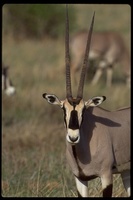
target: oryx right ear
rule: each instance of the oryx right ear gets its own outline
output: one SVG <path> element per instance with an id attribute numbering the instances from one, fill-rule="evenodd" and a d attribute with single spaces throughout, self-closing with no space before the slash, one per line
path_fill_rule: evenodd
<path id="1" fill-rule="evenodd" d="M 52 94 L 43 93 L 45 94 L 42 95 L 44 99 L 45 98 L 48 102 L 48 103 L 56 105 L 59 105 L 62 109 L 62 101 L 59 100 L 56 95 Z"/>
<path id="2" fill-rule="evenodd" d="M 94 97 L 90 99 L 86 102 L 85 103 L 86 108 L 91 107 L 95 107 L 99 105 L 104 101 L 106 100 L 106 97 L 104 96 L 96 96 L 98 97 Z"/>

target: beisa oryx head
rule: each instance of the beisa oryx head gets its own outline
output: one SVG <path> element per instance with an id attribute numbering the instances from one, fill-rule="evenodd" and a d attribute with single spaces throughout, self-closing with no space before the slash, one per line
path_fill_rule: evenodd
<path id="1" fill-rule="evenodd" d="M 77 93 L 77 97 L 75 99 L 72 95 L 71 83 L 70 68 L 70 62 L 69 43 L 69 25 L 68 12 L 68 8 L 66 8 L 66 27 L 65 46 L 65 54 L 66 74 L 66 99 L 64 100 L 59 100 L 56 95 L 44 93 L 43 96 L 50 104 L 58 105 L 63 109 L 64 113 L 64 121 L 66 129 L 66 140 L 73 145 L 79 143 L 80 139 L 80 129 L 83 119 L 84 111 L 90 106 L 96 106 L 100 104 L 105 100 L 105 96 L 99 97 L 94 97 L 85 102 L 83 99 L 83 92 L 85 76 L 87 68 L 88 62 L 88 58 L 91 40 L 92 30 L 93 29 L 94 17 L 95 13 L 94 13 L 89 31 L 85 53 L 84 60 L 81 72 L 79 84 Z"/>

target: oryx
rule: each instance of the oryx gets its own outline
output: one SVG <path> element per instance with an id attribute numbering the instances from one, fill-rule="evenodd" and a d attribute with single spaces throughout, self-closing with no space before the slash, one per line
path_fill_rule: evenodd
<path id="1" fill-rule="evenodd" d="M 88 181 L 100 176 L 103 190 L 103 197 L 112 197 L 112 181 L 114 173 L 121 173 L 124 185 L 124 186 L 130 196 L 130 127 L 130 108 L 125 108 L 112 112 L 101 108 L 96 106 L 101 104 L 106 98 L 105 96 L 100 96 L 94 97 L 85 102 L 83 99 L 83 90 L 86 71 L 86 67 L 88 63 L 88 55 L 90 47 L 91 38 L 94 20 L 94 14 L 93 16 L 88 36 L 87 43 L 83 65 L 77 94 L 77 98 L 73 98 L 71 88 L 70 67 L 69 44 L 69 30 L 68 11 L 66 8 L 66 33 L 65 46 L 66 78 L 66 100 L 59 100 L 56 95 L 44 93 L 43 96 L 50 104 L 57 105 L 61 107 L 64 113 L 64 122 L 66 129 L 66 155 L 68 163 L 70 166 L 76 180 L 76 184 L 79 197 L 88 197 Z"/>
<path id="2" fill-rule="evenodd" d="M 106 72 L 106 86 L 110 86 L 112 85 L 112 81 L 114 69 L 115 66 L 119 66 L 121 69 L 121 73 L 122 73 L 126 83 L 129 88 L 130 86 L 130 79 L 131 71 L 130 73 L 131 68 L 130 57 L 129 51 L 122 36 L 118 32 L 110 31 L 94 31 L 92 37 L 91 44 L 91 48 L 89 54 L 89 60 L 95 63 L 91 66 L 94 68 L 95 73 L 91 81 L 92 85 L 96 85 L 100 79 L 100 78 L 105 70 Z M 83 30 L 78 32 L 71 38 L 70 46 L 71 44 L 72 63 L 71 67 L 72 73 L 73 78 L 75 83 L 77 83 L 77 72 L 80 71 L 80 67 L 85 48 L 88 33 L 87 30 Z"/>
<path id="3" fill-rule="evenodd" d="M 4 91 L 6 95 L 10 96 L 15 94 L 16 90 L 12 83 L 12 82 L 9 77 L 8 72 L 9 67 L 3 64 L 2 65 L 2 91 Z"/>

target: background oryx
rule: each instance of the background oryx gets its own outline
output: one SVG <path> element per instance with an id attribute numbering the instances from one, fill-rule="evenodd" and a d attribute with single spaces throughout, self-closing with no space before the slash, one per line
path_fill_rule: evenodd
<path id="1" fill-rule="evenodd" d="M 85 77 L 88 61 L 88 57 L 89 51 L 94 20 L 94 16 L 93 16 L 91 25 L 90 30 L 88 36 L 84 60 L 82 69 L 80 79 L 78 90 L 76 99 L 72 96 L 70 70 L 69 42 L 69 31 L 68 12 L 67 10 L 66 21 L 66 38 L 65 42 L 66 52 L 66 100 L 59 100 L 56 95 L 44 93 L 43 96 L 50 104 L 57 105 L 61 107 L 64 113 L 64 121 L 66 128 L 66 155 L 68 162 L 75 177 L 78 192 L 78 196 L 84 197 L 88 197 L 88 181 L 100 176 L 103 190 L 103 197 L 112 197 L 112 185 L 113 173 L 121 173 L 124 185 L 124 186 L 130 196 L 130 127 L 130 108 L 124 108 L 120 110 L 112 112 L 101 108 L 96 106 L 101 104 L 106 98 L 105 96 L 100 96 L 94 97 L 85 102 L 83 99 L 83 90 Z"/>
<path id="2" fill-rule="evenodd" d="M 91 61 L 95 61 L 94 65 L 95 69 L 95 73 L 91 83 L 93 85 L 97 84 L 104 70 L 106 70 L 106 86 L 111 86 L 112 82 L 112 78 L 114 67 L 117 63 L 122 70 L 123 76 L 125 76 L 125 81 L 126 79 L 127 86 L 130 86 L 130 57 L 128 49 L 123 38 L 119 33 L 111 31 L 103 31 L 99 32 L 94 32 L 92 36 L 91 47 L 89 55 L 89 58 Z M 87 30 L 83 30 L 76 33 L 72 38 L 70 43 L 71 47 L 72 59 L 72 74 L 76 83 L 77 77 L 77 73 L 80 69 L 80 67 L 84 53 L 87 37 L 88 33 Z"/>
<path id="3" fill-rule="evenodd" d="M 8 72 L 9 68 L 9 67 L 3 64 L 2 65 L 2 91 L 4 91 L 6 95 L 10 96 L 15 94 L 16 90 L 12 83 L 12 81 L 10 80 Z"/>

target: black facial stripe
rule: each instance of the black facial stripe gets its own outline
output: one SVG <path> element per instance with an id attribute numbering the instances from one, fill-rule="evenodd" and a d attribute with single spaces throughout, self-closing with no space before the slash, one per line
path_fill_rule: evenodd
<path id="1" fill-rule="evenodd" d="M 62 108 L 64 112 L 64 122 L 67 128 L 66 117 L 66 108 L 65 110 L 64 105 Z"/>
<path id="2" fill-rule="evenodd" d="M 84 113 L 86 109 L 84 105 L 84 107 L 82 111 L 82 119 L 81 124 L 82 124 L 84 117 Z"/>
<path id="3" fill-rule="evenodd" d="M 71 113 L 69 124 L 68 128 L 69 126 L 69 128 L 74 130 L 79 129 L 78 115 L 77 111 L 76 110 L 72 110 Z"/>

